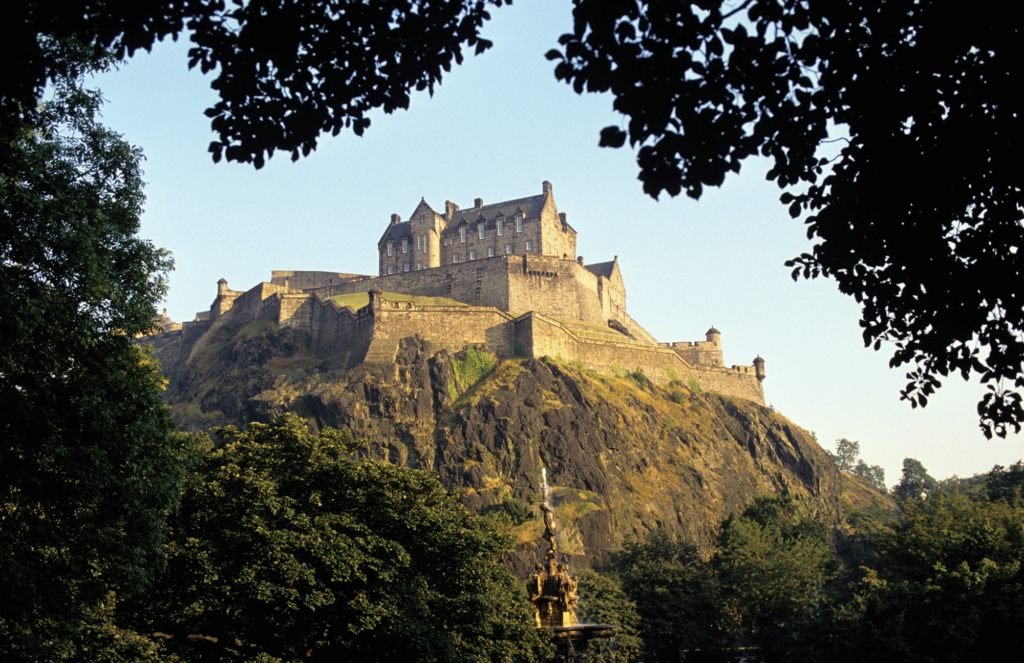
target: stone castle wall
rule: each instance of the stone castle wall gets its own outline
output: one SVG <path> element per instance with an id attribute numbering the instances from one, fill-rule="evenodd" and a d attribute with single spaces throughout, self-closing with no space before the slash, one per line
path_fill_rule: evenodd
<path id="1" fill-rule="evenodd" d="M 355 312 L 317 294 L 289 292 L 284 286 L 263 283 L 240 295 L 229 294 L 233 306 L 221 316 L 221 322 L 247 323 L 263 319 L 309 331 L 312 349 L 320 355 L 338 358 L 347 369 L 364 362 L 371 347 L 397 348 L 398 339 L 419 335 L 438 348 L 455 352 L 468 345 L 484 345 L 501 358 L 510 358 L 518 354 L 535 357 L 550 356 L 576 362 L 604 374 L 640 370 L 654 383 L 665 384 L 676 378 L 688 382 L 692 377 L 702 389 L 739 397 L 764 405 L 763 392 L 753 366 L 701 365 L 687 361 L 679 350 L 711 350 L 702 346 L 720 346 L 716 343 L 682 344 L 658 344 L 606 334 L 607 339 L 583 337 L 555 317 L 529 309 L 517 317 L 493 306 L 418 306 L 411 302 L 385 302 L 378 291 L 371 291 L 371 304 Z M 198 346 L 213 323 L 209 320 L 184 323 L 182 331 L 163 333 L 141 340 L 152 343 L 165 368 L 183 363 Z M 543 272 L 544 267 L 554 268 L 557 259 L 530 261 L 518 259 L 531 268 L 509 279 L 510 289 L 518 299 L 532 292 L 534 305 L 555 297 L 558 291 L 543 280 L 580 277 L 580 273 Z M 426 290 L 436 287 L 436 278 L 421 283 Z M 363 286 L 365 281 L 330 288 Z M 386 277 L 369 281 L 375 285 L 388 281 Z M 579 320 L 568 308 L 564 317 Z M 581 276 L 580 284 L 588 287 L 587 276 Z M 430 270 L 444 276 L 446 270 Z M 510 261 L 498 261 L 494 264 L 508 265 Z M 453 282 L 445 277 L 440 283 Z"/>
<path id="2" fill-rule="evenodd" d="M 516 315 L 532 310 L 542 311 L 554 317 L 579 320 L 599 324 L 607 324 L 603 306 L 598 294 L 598 278 L 575 261 L 545 256 L 505 256 L 448 265 L 433 269 L 398 274 L 350 282 L 320 289 L 315 292 L 324 297 L 377 290 L 426 297 L 444 297 L 475 306 L 491 306 Z M 622 312 L 624 324 L 638 326 Z M 645 331 L 640 338 L 656 343 Z"/>
<path id="3" fill-rule="evenodd" d="M 518 337 L 526 344 L 527 352 L 533 356 L 550 356 L 578 362 L 583 366 L 602 373 L 611 374 L 621 371 L 641 370 L 648 379 L 657 384 L 668 384 L 674 377 L 687 383 L 692 376 L 702 389 L 739 397 L 764 405 L 763 389 L 753 366 L 705 366 L 691 364 L 671 349 L 632 341 L 618 341 L 582 338 L 565 325 L 543 314 L 532 312 L 516 320 Z"/>
<path id="4" fill-rule="evenodd" d="M 315 271 L 272 270 L 271 284 L 289 287 L 293 289 L 308 291 L 318 289 L 367 277 L 363 275 L 339 273 L 333 272 Z"/>

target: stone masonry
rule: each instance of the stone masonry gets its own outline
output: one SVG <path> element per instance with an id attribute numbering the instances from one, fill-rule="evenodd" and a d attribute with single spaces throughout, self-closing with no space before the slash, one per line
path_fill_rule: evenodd
<path id="1" fill-rule="evenodd" d="M 227 322 L 246 323 L 267 320 L 308 331 L 314 351 L 339 358 L 344 366 L 353 367 L 365 361 L 391 361 L 400 338 L 419 335 L 437 347 L 456 351 L 468 345 L 485 346 L 500 357 L 550 355 L 605 373 L 640 370 L 656 384 L 677 379 L 698 384 L 702 389 L 748 399 L 763 405 L 764 360 L 757 356 L 752 366 L 724 366 L 720 332 L 712 327 L 700 342 L 659 343 L 626 313 L 626 293 L 618 259 L 589 265 L 575 255 L 576 233 L 556 207 L 551 184 L 545 181 L 540 195 L 486 205 L 479 199 L 466 211 L 448 200 L 442 215 L 421 200 L 407 223 L 395 213 L 378 243 L 379 275 L 273 270 L 271 279 L 244 292 L 231 290 L 222 278 L 210 310 L 198 313 L 195 320 L 178 325 L 162 314 L 153 319 L 162 332 L 139 340 L 152 343 L 165 367 L 187 360 L 206 344 L 212 329 Z M 425 306 L 406 301 L 389 301 L 387 293 L 454 300 L 466 306 Z M 331 297 L 369 292 L 369 304 L 356 312 L 339 304 Z"/>

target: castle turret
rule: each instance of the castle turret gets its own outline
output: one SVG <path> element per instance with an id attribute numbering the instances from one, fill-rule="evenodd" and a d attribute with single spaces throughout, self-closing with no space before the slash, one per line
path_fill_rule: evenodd
<path id="1" fill-rule="evenodd" d="M 222 295 L 228 293 L 228 286 L 227 288 L 228 283 L 225 278 L 221 278 L 218 282 L 218 295 Z"/>
<path id="2" fill-rule="evenodd" d="M 706 333 L 706 341 L 715 343 L 719 345 L 721 344 L 721 339 L 720 341 L 721 333 L 716 328 L 712 326 Z"/>
<path id="3" fill-rule="evenodd" d="M 755 368 L 755 375 L 759 381 L 763 381 L 765 377 L 765 360 L 758 355 L 753 361 L 753 364 Z"/>

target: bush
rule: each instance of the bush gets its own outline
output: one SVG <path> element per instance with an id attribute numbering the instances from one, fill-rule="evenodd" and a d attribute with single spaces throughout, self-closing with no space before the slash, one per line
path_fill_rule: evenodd
<path id="1" fill-rule="evenodd" d="M 452 363 L 455 376 L 462 390 L 467 389 L 491 372 L 496 362 L 495 358 L 489 354 L 474 347 L 468 347 L 464 350 L 462 359 L 455 359 Z"/>

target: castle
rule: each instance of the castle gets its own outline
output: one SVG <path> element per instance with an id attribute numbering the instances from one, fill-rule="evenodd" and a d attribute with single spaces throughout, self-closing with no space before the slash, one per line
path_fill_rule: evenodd
<path id="1" fill-rule="evenodd" d="M 243 292 L 231 290 L 222 278 L 210 310 L 197 313 L 195 320 L 179 324 L 159 315 L 156 321 L 162 332 L 139 340 L 153 344 L 164 367 L 185 361 L 208 343 L 212 330 L 229 322 L 245 324 L 266 320 L 307 331 L 313 350 L 349 368 L 365 362 L 393 362 L 401 338 L 418 335 L 439 348 L 457 351 L 468 345 L 484 345 L 498 356 L 558 357 L 604 373 L 641 370 L 655 384 L 678 379 L 711 391 L 747 399 L 763 405 L 764 359 L 755 358 L 752 366 L 724 366 L 720 332 L 712 327 L 703 342 L 659 343 L 626 313 L 626 292 L 617 256 L 611 261 L 587 265 L 576 253 L 576 232 L 556 207 L 551 184 L 544 181 L 541 194 L 487 205 L 479 197 L 469 210 L 447 201 L 442 215 L 422 199 L 407 222 L 394 213 L 378 244 L 378 276 L 312 271 L 273 271 L 271 279 Z"/>

